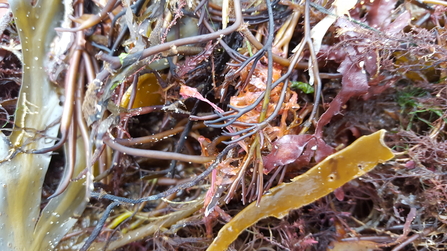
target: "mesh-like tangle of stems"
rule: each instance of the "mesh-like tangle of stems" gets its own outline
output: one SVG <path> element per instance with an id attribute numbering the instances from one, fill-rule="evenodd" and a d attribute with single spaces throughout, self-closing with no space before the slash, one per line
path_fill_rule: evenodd
<path id="1" fill-rule="evenodd" d="M 298 62 L 307 43 L 310 53 L 310 57 L 312 68 L 310 69 L 316 82 L 316 88 L 313 109 L 307 122 L 305 123 L 301 133 L 305 133 L 309 128 L 318 111 L 318 103 L 321 92 L 321 80 L 319 73 L 318 64 L 310 35 L 309 6 L 309 1 L 306 1 L 304 20 L 304 37 L 300 44 L 294 49 L 295 53 L 290 62 L 287 72 L 272 84 L 272 75 L 273 57 L 271 49 L 272 45 L 274 28 L 271 6 L 267 5 L 269 9 L 269 35 L 266 43 L 263 48 L 242 63 L 240 65 L 239 71 L 253 60 L 254 62 L 247 79 L 249 79 L 255 68 L 258 60 L 267 52 L 268 61 L 267 88 L 252 104 L 242 108 L 239 108 L 229 105 L 232 110 L 223 113 L 219 113 L 213 116 L 201 117 L 192 116 L 193 119 L 206 119 L 205 124 L 210 127 L 221 128 L 232 125 L 245 126 L 248 128 L 235 132 L 225 133 L 226 136 L 232 136 L 236 138 L 227 143 L 233 143 L 249 137 L 255 134 L 267 126 L 278 114 L 285 97 L 288 84 L 288 79 L 294 68 Z M 284 85 L 282 89 L 280 98 L 272 114 L 264 120 L 260 119 L 259 123 L 247 123 L 236 121 L 242 116 L 256 107 L 264 100 L 263 111 L 266 103 L 268 103 L 270 90 L 276 87 L 285 80 Z"/>
<path id="2" fill-rule="evenodd" d="M 222 160 L 225 155 L 232 149 L 238 145 L 234 144 L 228 146 L 220 153 L 219 153 L 216 159 L 206 170 L 189 182 L 181 184 L 158 194 L 153 195 L 145 197 L 138 199 L 132 199 L 106 194 L 94 192 L 91 193 L 91 198 L 106 199 L 113 201 L 107 208 L 103 213 L 101 218 L 92 233 L 84 244 L 80 251 L 87 250 L 99 234 L 105 223 L 113 208 L 121 204 L 139 204 L 144 202 L 158 200 L 162 198 L 166 197 L 177 192 L 194 186 L 207 177 L 219 164 Z"/>

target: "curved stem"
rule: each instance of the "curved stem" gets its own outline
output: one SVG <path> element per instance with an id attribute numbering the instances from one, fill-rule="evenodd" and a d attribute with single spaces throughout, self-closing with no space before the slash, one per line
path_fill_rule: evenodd
<path id="1" fill-rule="evenodd" d="M 78 73 L 79 64 L 82 53 L 82 51 L 76 48 L 70 61 L 69 71 L 68 72 L 65 79 L 66 86 L 65 87 L 65 99 L 61 121 L 60 125 L 61 139 L 54 145 L 50 147 L 37 150 L 35 150 L 31 153 L 37 154 L 48 153 L 46 152 L 54 151 L 58 149 L 64 144 L 67 139 L 68 132 L 72 121 L 74 104 L 74 95 L 76 83 L 76 76 Z"/>
<path id="2" fill-rule="evenodd" d="M 148 48 L 139 53 L 134 54 L 130 55 L 124 59 L 122 64 L 120 57 L 111 57 L 107 60 L 111 65 L 112 70 L 116 70 L 121 67 L 125 67 L 132 64 L 133 65 L 137 64 L 140 62 L 135 63 L 135 61 L 141 60 L 147 57 L 175 48 L 179 46 L 191 44 L 204 42 L 219 38 L 235 31 L 242 25 L 243 19 L 241 9 L 241 5 L 239 0 L 234 0 L 235 21 L 232 25 L 225 29 L 220 30 L 212 33 L 190 37 L 179 39 L 161 44 Z M 103 69 L 97 76 L 96 81 L 95 81 L 98 85 L 107 78 L 110 74 L 109 69 Z M 135 68 L 140 68 L 138 64 Z"/>
<path id="3" fill-rule="evenodd" d="M 75 32 L 83 30 L 92 27 L 108 17 L 108 13 L 112 11 L 114 7 L 117 0 L 109 0 L 102 10 L 101 11 L 101 12 L 96 15 L 92 16 L 88 19 L 84 21 L 83 21 L 81 25 L 75 28 L 70 29 L 62 28 L 56 28 L 57 31 L 62 32 Z"/>
<path id="4" fill-rule="evenodd" d="M 111 139 L 108 135 L 105 135 L 103 139 L 104 143 L 113 149 L 122 153 L 137 156 L 158 159 L 173 160 L 195 163 L 207 163 L 214 160 L 216 158 L 212 157 L 198 156 L 182 154 L 178 153 L 166 152 L 151 150 L 136 149 L 124 146 Z"/>

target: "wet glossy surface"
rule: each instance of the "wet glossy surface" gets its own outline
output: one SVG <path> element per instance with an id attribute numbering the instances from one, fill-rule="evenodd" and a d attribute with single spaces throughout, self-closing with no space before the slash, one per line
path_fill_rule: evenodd
<path id="1" fill-rule="evenodd" d="M 328 157 L 317 165 L 312 168 L 304 174 L 296 177 L 289 183 L 284 183 L 271 189 L 267 194 L 263 196 L 258 207 L 255 201 L 248 206 L 238 214 L 220 230 L 218 235 L 207 250 L 226 250 L 231 243 L 236 239 L 241 232 L 261 219 L 271 216 L 278 218 L 282 218 L 288 214 L 290 210 L 297 209 L 314 201 L 328 194 L 351 180 L 360 176 L 373 169 L 377 164 L 382 163 L 394 157 L 393 152 L 383 143 L 383 137 L 386 130 L 382 130 L 367 136 L 363 136 L 346 148 Z"/>

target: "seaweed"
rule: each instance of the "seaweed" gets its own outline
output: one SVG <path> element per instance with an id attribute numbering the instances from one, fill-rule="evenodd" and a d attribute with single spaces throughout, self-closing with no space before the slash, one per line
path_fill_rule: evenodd
<path id="1" fill-rule="evenodd" d="M 283 183 L 266 192 L 259 204 L 255 202 L 246 207 L 221 229 L 211 245 L 207 250 L 226 250 L 230 244 L 234 241 L 243 230 L 264 218 L 271 216 L 278 218 L 282 218 L 287 215 L 290 211 L 311 203 L 316 200 L 330 193 L 351 180 L 361 176 L 374 168 L 377 164 L 382 163 L 394 157 L 392 151 L 384 144 L 383 139 L 386 130 L 382 130 L 367 136 L 363 136 L 346 148 L 328 157 L 305 173 L 292 179 L 290 183 Z"/>

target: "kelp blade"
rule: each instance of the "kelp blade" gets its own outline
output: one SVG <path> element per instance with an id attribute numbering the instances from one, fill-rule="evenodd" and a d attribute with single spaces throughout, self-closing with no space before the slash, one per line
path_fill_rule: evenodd
<path id="1" fill-rule="evenodd" d="M 383 142 L 385 131 L 384 129 L 370 135 L 361 137 L 349 146 L 342 150 L 328 157 L 317 165 L 312 168 L 304 174 L 296 177 L 289 183 L 283 183 L 271 189 L 268 193 L 263 196 L 258 207 L 255 201 L 249 205 L 238 214 L 219 231 L 218 235 L 207 250 L 226 250 L 231 243 L 235 240 L 241 232 L 261 219 L 271 216 L 281 218 L 287 215 L 290 210 L 294 210 L 311 203 L 335 190 L 335 189 L 373 169 L 377 164 L 382 163 L 393 158 L 394 154 Z"/>

